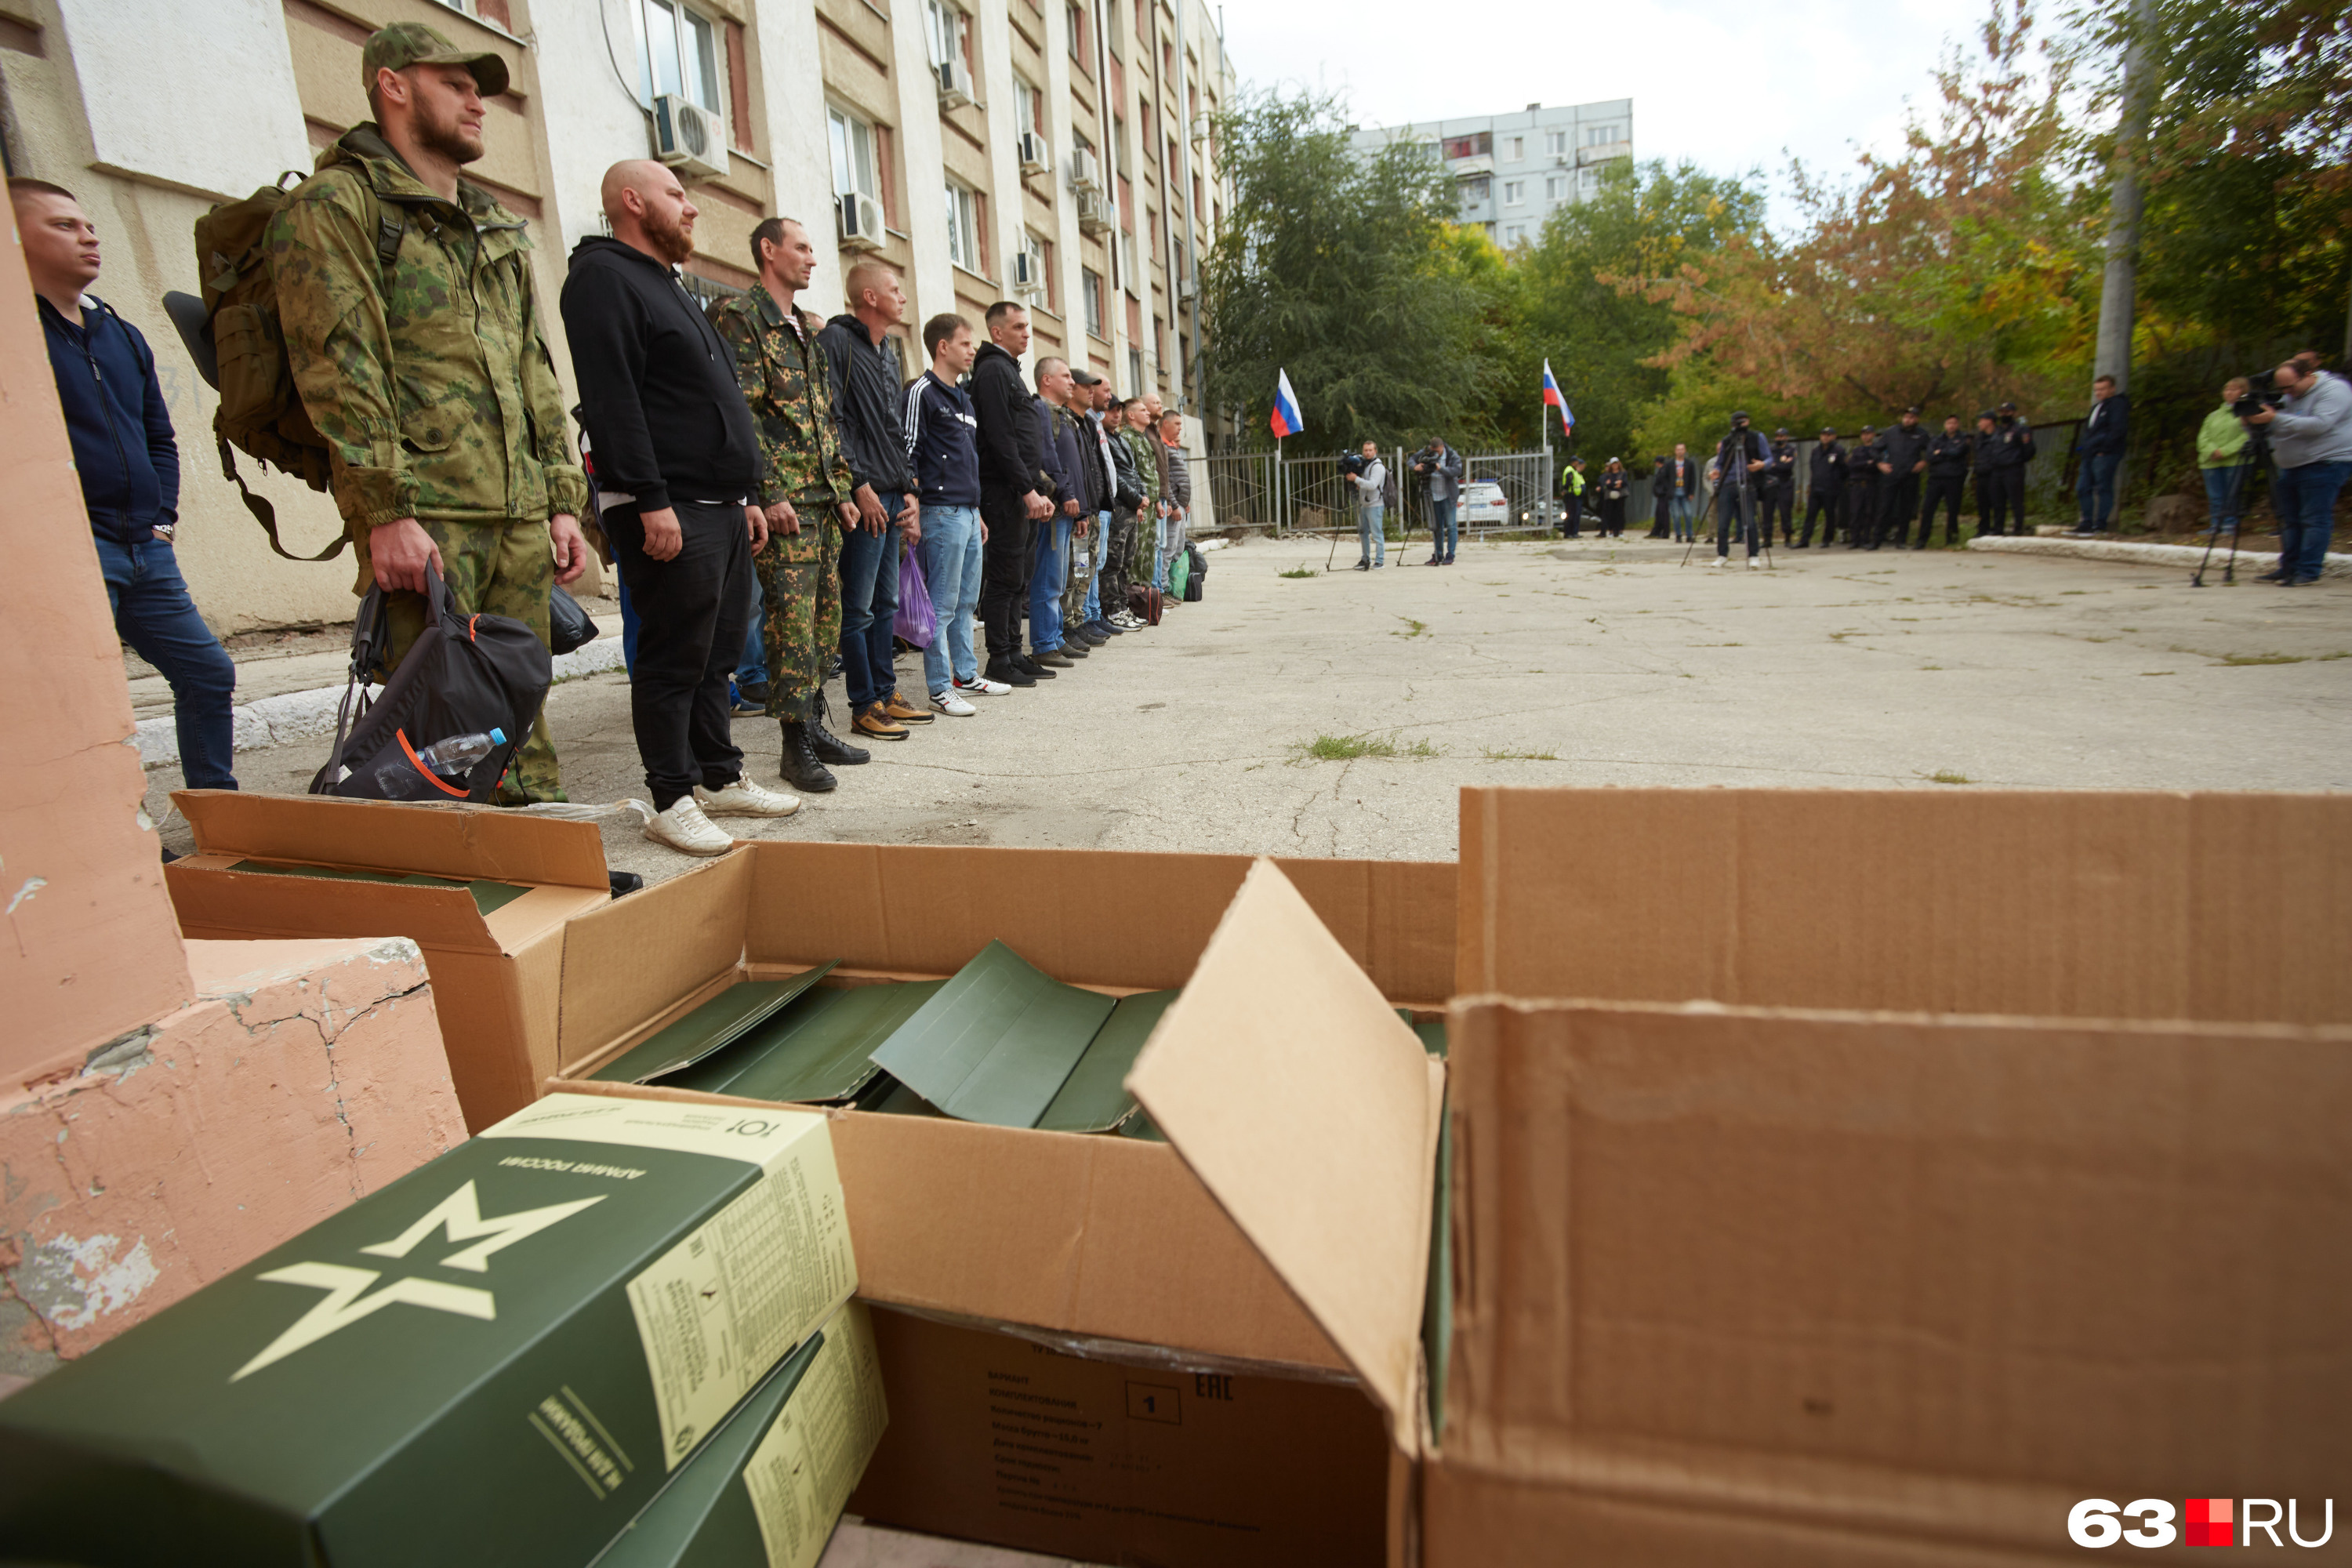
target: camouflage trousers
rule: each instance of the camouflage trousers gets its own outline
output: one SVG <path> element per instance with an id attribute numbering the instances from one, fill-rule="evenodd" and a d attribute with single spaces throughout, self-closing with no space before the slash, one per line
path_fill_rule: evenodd
<path id="1" fill-rule="evenodd" d="M 1133 580 L 1132 552 L 1137 526 L 1136 513 L 1121 510 L 1114 513 L 1101 570 L 1102 583 L 1100 604 L 1107 616 L 1128 609 L 1128 586 Z"/>
<path id="2" fill-rule="evenodd" d="M 461 613 L 503 616 L 523 622 L 546 644 L 550 635 L 550 595 L 554 585 L 555 567 L 546 523 L 517 521 L 479 524 L 419 520 L 441 554 L 444 578 Z M 559 763 L 543 709 L 498 786 L 498 804 L 509 805 L 568 800 L 560 781 Z M 426 626 L 426 605 L 422 595 L 403 591 L 387 595 L 391 666 L 398 665 Z M 362 595 L 373 582 L 372 563 L 363 535 L 355 545 L 359 571 L 358 590 Z"/>
<path id="3" fill-rule="evenodd" d="M 792 537 L 774 533 L 753 559 L 763 596 L 761 637 L 770 679 L 767 716 L 799 719 L 827 676 L 840 641 L 842 607 L 839 569 L 843 536 L 832 500 L 818 498 L 794 502 L 802 531 Z"/>
<path id="4" fill-rule="evenodd" d="M 1073 533 L 1065 590 L 1061 598 L 1061 611 L 1065 626 L 1073 626 L 1085 622 L 1085 604 L 1096 574 L 1096 558 L 1103 547 L 1103 525 L 1100 514 L 1087 513 L 1081 519 L 1088 527 L 1083 538 Z"/>

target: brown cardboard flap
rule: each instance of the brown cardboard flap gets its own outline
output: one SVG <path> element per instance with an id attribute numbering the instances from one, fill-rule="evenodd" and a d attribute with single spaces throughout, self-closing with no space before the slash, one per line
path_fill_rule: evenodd
<path id="1" fill-rule="evenodd" d="M 559 1061 L 566 1069 L 581 1064 L 637 1031 L 739 965 L 744 944 L 744 898 L 753 874 L 746 849 L 740 847 L 702 866 L 571 921 L 566 928 L 557 1038 Z"/>
<path id="2" fill-rule="evenodd" d="M 1364 969 L 1385 996 L 1399 1005 L 1441 1009 L 1454 992 L 1454 941 L 1459 868 L 1454 862 L 1433 862 L 1277 858 L 1276 862 L 1348 953 Z"/>
<path id="3" fill-rule="evenodd" d="M 420 887 L 289 878 L 228 868 L 233 862 L 222 854 L 184 858 L 163 868 L 184 937 L 201 939 L 299 938 L 325 936 L 404 936 L 429 951 L 491 954 L 501 952 L 470 893 L 465 887 Z"/>
<path id="4" fill-rule="evenodd" d="M 1451 1019 L 1455 1288 L 1445 1436 L 1447 1459 L 1480 1472 L 1717 1513 L 1802 1514 L 1843 1529 L 1999 1535 L 2024 1513 L 1987 1503 L 1958 1510 L 1922 1479 L 2088 1497 L 2326 1496 L 2342 1473 L 2343 1411 L 2352 1404 L 2352 1029 L 1883 1015 L 1479 999 L 1456 1002 Z M 2063 1510 L 2037 1526 L 2063 1544 Z"/>
<path id="5" fill-rule="evenodd" d="M 2048 792 L 1534 790 L 1466 789 L 1462 794 L 1458 992 L 1510 994 L 2083 1017 L 2352 1023 L 2352 795 Z"/>
<path id="6" fill-rule="evenodd" d="M 1273 862 L 1255 862 L 1192 973 L 1131 1070 L 1127 1084 L 1186 1163 L 1328 1333 L 1387 1415 L 1393 1441 L 1416 1448 L 1419 1333 L 1427 1274 L 1436 1112 L 1432 1065 L 1417 1039 Z"/>
<path id="7" fill-rule="evenodd" d="M 341 868 L 427 873 L 462 880 L 479 879 L 610 889 L 600 832 L 593 822 L 559 821 L 500 811 L 494 807 L 427 807 L 323 796 L 286 796 L 232 791 L 180 791 L 172 799 L 194 829 L 199 853 L 272 858 Z"/>

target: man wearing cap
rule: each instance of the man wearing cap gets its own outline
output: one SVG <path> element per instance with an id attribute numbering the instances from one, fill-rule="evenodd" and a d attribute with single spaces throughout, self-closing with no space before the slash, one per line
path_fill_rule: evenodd
<path id="1" fill-rule="evenodd" d="M 1846 453 L 1843 526 L 1849 549 L 1877 549 L 1876 526 L 1884 450 L 1878 442 L 1875 426 L 1863 426 L 1856 445 Z"/>
<path id="2" fill-rule="evenodd" d="M 1070 387 L 1065 405 L 1077 443 L 1084 515 L 1092 526 L 1076 531 L 1072 540 L 1067 577 L 1062 598 L 1065 645 L 1105 647 L 1117 633 L 1097 625 L 1096 583 L 1108 528 L 1112 490 L 1111 462 L 1108 443 L 1092 414 L 1101 379 L 1082 365 L 1070 366 Z"/>
<path id="3" fill-rule="evenodd" d="M 1794 476 L 1797 461 L 1797 447 L 1784 426 L 1774 431 L 1769 465 L 1759 476 L 1758 494 L 1759 505 L 1759 533 L 1768 546 L 1774 537 L 1774 519 L 1777 512 L 1781 542 L 1790 543 L 1794 538 L 1793 517 Z"/>
<path id="4" fill-rule="evenodd" d="M 1822 521 L 1823 548 L 1829 548 L 1837 533 L 1839 510 L 1846 476 L 1846 453 L 1839 443 L 1836 429 L 1825 425 L 1820 431 L 1809 465 L 1809 497 L 1802 528 L 1794 549 L 1810 549 L 1816 517 Z"/>
<path id="5" fill-rule="evenodd" d="M 1958 415 L 1946 416 L 1942 432 L 1929 439 L 1925 499 L 1919 517 L 1919 537 L 1916 548 L 1927 548 L 1933 527 L 1934 515 L 1940 503 L 1947 508 L 1945 541 L 1948 547 L 1959 542 L 1961 503 L 1972 460 L 1973 442 L 1962 430 Z"/>
<path id="6" fill-rule="evenodd" d="M 1731 430 L 1720 443 L 1711 466 L 1717 484 L 1717 559 L 1709 564 L 1720 567 L 1727 563 L 1729 537 L 1735 523 L 1744 536 L 1749 567 L 1758 567 L 1759 539 L 1756 520 L 1756 488 L 1770 463 L 1771 448 L 1761 434 L 1752 429 L 1748 413 L 1734 412 Z"/>
<path id="7" fill-rule="evenodd" d="M 2008 499 L 2002 468 L 2004 454 L 1996 411 L 1987 408 L 1977 416 L 1976 432 L 1971 445 L 1970 464 L 1975 480 L 1978 514 L 1978 537 L 2002 535 Z"/>
<path id="8" fill-rule="evenodd" d="M 1920 409 L 1915 405 L 1905 408 L 1897 427 L 1887 433 L 1878 467 L 1882 479 L 1881 510 L 1874 542 L 1891 541 L 1899 549 L 1908 541 L 1911 524 L 1917 513 L 1929 439 L 1919 425 Z M 1920 544 L 1926 543 L 1924 524 Z"/>
<path id="9" fill-rule="evenodd" d="M 587 504 L 584 474 L 570 451 L 562 392 L 539 321 L 523 222 L 457 172 L 484 155 L 485 100 L 506 90 L 509 70 L 498 54 L 467 54 L 424 24 L 398 23 L 373 33 L 362 47 L 362 83 L 376 119 L 351 129 L 319 155 L 316 173 L 289 194 L 266 238 L 295 389 L 329 449 L 331 488 L 359 561 L 358 593 L 373 584 L 387 592 L 394 666 L 425 626 L 427 571 L 443 578 L 461 612 L 509 616 L 548 637 L 550 592 L 584 571 L 587 547 L 575 518 Z M 499 786 L 502 804 L 564 800 L 555 752 L 542 712 Z"/>
<path id="10" fill-rule="evenodd" d="M 2038 456 L 2032 427 L 2022 417 L 2016 404 L 2005 401 L 1998 405 L 2000 458 L 1998 468 L 2011 531 L 2022 536 L 2031 532 L 2026 521 L 2027 466 Z"/>

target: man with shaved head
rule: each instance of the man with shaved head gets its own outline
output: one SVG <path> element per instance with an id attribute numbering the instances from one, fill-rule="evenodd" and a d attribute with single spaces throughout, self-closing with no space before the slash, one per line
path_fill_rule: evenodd
<path id="1" fill-rule="evenodd" d="M 692 255 L 696 208 L 672 170 L 641 159 L 613 165 L 602 186 L 612 237 L 590 237 L 575 248 L 562 297 L 606 535 L 640 625 L 631 697 L 633 726 L 656 816 L 646 837 L 692 856 L 723 855 L 732 842 L 711 816 L 789 816 L 799 801 L 744 778 L 742 752 L 731 742 L 728 681 L 751 623 L 752 552 L 768 543 L 769 520 L 753 500 L 760 479 L 758 431 L 737 381 L 734 353 L 685 289 L 675 268 Z"/>

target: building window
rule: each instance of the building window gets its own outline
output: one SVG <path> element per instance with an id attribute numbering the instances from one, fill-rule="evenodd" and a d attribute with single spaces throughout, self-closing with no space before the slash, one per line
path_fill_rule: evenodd
<path id="1" fill-rule="evenodd" d="M 945 186 L 950 261 L 973 274 L 985 276 L 985 261 L 981 244 L 980 198 L 976 192 L 951 180 Z"/>
<path id="2" fill-rule="evenodd" d="M 1519 225 L 1505 226 L 1503 232 L 1503 243 L 1507 246 L 1518 245 L 1525 239 L 1524 226 Z"/>
<path id="3" fill-rule="evenodd" d="M 1020 130 L 1036 132 L 1042 136 L 1045 130 L 1042 93 L 1017 74 L 1013 79 L 1015 98 L 1015 124 Z"/>
<path id="4" fill-rule="evenodd" d="M 1125 290 L 1130 297 L 1140 298 L 1142 277 L 1137 257 L 1137 237 L 1131 226 L 1118 237 L 1120 267 Z"/>
<path id="5" fill-rule="evenodd" d="M 1492 193 L 1491 177 L 1481 175 L 1464 179 L 1459 182 L 1461 200 L 1465 206 L 1482 204 L 1489 200 Z"/>
<path id="6" fill-rule="evenodd" d="M 1507 139 L 1507 157 L 1508 161 L 1516 162 L 1523 160 L 1525 156 L 1525 138 L 1521 136 L 1512 136 Z"/>
<path id="7" fill-rule="evenodd" d="M 1140 349 L 1130 348 L 1129 354 L 1129 384 L 1128 393 L 1129 396 L 1140 395 L 1144 387 L 1143 362 Z"/>
<path id="8" fill-rule="evenodd" d="M 1443 143 L 1443 156 L 1449 160 L 1491 154 L 1493 150 L 1493 139 L 1491 132 L 1481 132 L 1474 134 L 1446 138 Z"/>
<path id="9" fill-rule="evenodd" d="M 1566 199 L 1568 193 L 1568 180 L 1564 174 L 1553 174 L 1547 176 L 1545 184 L 1545 196 L 1548 201 L 1557 202 Z"/>
<path id="10" fill-rule="evenodd" d="M 935 67 L 951 60 L 959 61 L 976 78 L 971 59 L 970 22 L 967 13 L 949 0 L 926 0 L 925 27 L 931 61 Z"/>
<path id="11" fill-rule="evenodd" d="M 723 113 L 717 30 L 712 21 L 671 0 L 640 0 L 635 11 L 640 43 L 640 89 L 647 102 L 659 94 L 679 97 L 714 112 Z"/>
<path id="12" fill-rule="evenodd" d="M 1095 337 L 1107 339 L 1108 334 L 1103 280 L 1100 275 L 1092 268 L 1082 268 L 1082 295 L 1086 331 Z"/>
<path id="13" fill-rule="evenodd" d="M 1523 205 L 1525 197 L 1525 182 L 1517 180 L 1503 182 L 1503 203 L 1507 205 Z"/>
<path id="14" fill-rule="evenodd" d="M 1589 167 L 1579 171 L 1580 195 L 1586 195 L 1596 191 L 1599 184 L 1599 170 Z"/>
<path id="15" fill-rule="evenodd" d="M 1545 133 L 1545 152 L 1547 155 L 1564 155 L 1569 150 L 1570 133 L 1566 129 L 1549 131 Z"/>
<path id="16" fill-rule="evenodd" d="M 859 195 L 880 200 L 880 188 L 876 177 L 877 162 L 873 127 L 841 109 L 828 106 L 827 114 L 835 192 L 836 195 Z"/>
<path id="17" fill-rule="evenodd" d="M 1608 145 L 1624 140 L 1622 126 L 1615 123 L 1611 123 L 1586 127 L 1584 136 L 1584 145 L 1588 147 Z"/>
<path id="18" fill-rule="evenodd" d="M 1090 76 L 1092 72 L 1091 53 L 1088 43 L 1087 7 L 1078 0 L 1072 0 L 1066 7 L 1066 27 L 1069 55 Z"/>

